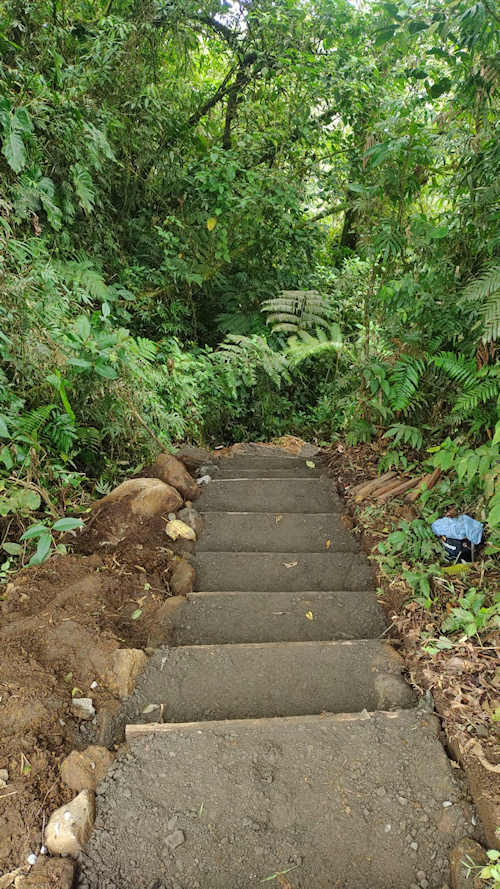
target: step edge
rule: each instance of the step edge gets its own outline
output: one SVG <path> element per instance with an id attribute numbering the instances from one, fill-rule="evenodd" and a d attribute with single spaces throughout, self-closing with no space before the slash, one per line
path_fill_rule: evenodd
<path id="1" fill-rule="evenodd" d="M 203 729 L 211 730 L 216 727 L 226 728 L 235 727 L 260 727 L 270 723 L 295 725 L 304 723 L 311 724 L 323 724 L 330 722 L 342 724 L 367 722 L 375 716 L 379 716 L 393 721 L 403 717 L 409 721 L 418 722 L 422 717 L 434 723 L 435 732 L 438 733 L 438 717 L 432 713 L 425 713 L 415 708 L 398 708 L 394 710 L 380 710 L 370 711 L 364 710 L 352 713 L 333 713 L 326 711 L 317 714 L 265 717 L 256 717 L 202 721 L 171 723 L 131 723 L 126 725 L 125 729 L 127 741 L 150 734 L 167 734 L 176 730 L 192 730 L 202 734 Z"/>
<path id="2" fill-rule="evenodd" d="M 274 649 L 305 647 L 331 647 L 350 646 L 363 647 L 368 643 L 375 647 L 390 649 L 390 656 L 395 658 L 398 662 L 402 661 L 401 657 L 387 639 L 367 638 L 334 640 L 330 639 L 320 640 L 277 641 L 267 642 L 217 643 L 198 644 L 175 646 L 164 645 L 157 648 L 155 652 L 166 650 L 178 651 L 199 650 L 207 651 L 211 649 L 265 649 L 269 650 Z"/>
<path id="3" fill-rule="evenodd" d="M 379 604 L 376 594 L 376 588 L 368 588 L 360 590 L 302 590 L 298 591 L 288 590 L 276 590 L 272 591 L 264 590 L 209 590 L 205 591 L 201 590 L 194 591 L 188 594 L 186 598 L 188 602 L 192 596 L 208 597 L 216 595 L 243 596 L 263 595 L 267 596 L 280 595 L 318 596 L 331 595 L 345 595 L 356 596 L 362 594 L 369 594 L 375 596 L 375 602 Z"/>

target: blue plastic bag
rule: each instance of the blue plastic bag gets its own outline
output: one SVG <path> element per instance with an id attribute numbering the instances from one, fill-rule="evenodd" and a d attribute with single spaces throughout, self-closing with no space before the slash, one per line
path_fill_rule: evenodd
<path id="1" fill-rule="evenodd" d="M 466 514 L 463 514 L 457 517 L 444 517 L 439 519 L 432 523 L 431 528 L 436 535 L 460 540 L 467 539 L 476 546 L 482 541 L 483 525 Z"/>

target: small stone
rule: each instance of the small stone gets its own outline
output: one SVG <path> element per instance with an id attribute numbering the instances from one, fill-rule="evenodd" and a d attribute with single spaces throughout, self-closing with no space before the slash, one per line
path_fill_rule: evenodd
<path id="1" fill-rule="evenodd" d="M 416 872 L 416 876 L 419 882 L 421 882 L 421 880 L 426 878 L 426 875 L 424 871 L 420 870 Z"/>
<path id="2" fill-rule="evenodd" d="M 392 829 L 391 824 L 386 824 L 384 828 L 384 832 L 387 833 L 389 833 L 391 830 Z"/>
<path id="3" fill-rule="evenodd" d="M 187 525 L 194 531 L 197 536 L 199 536 L 203 529 L 204 525 L 203 519 L 196 509 L 187 507 L 186 507 L 178 511 L 177 518 Z"/>
<path id="4" fill-rule="evenodd" d="M 410 848 L 414 851 L 416 852 L 418 849 L 418 844 L 417 842 L 413 842 L 410 844 Z"/>
<path id="5" fill-rule="evenodd" d="M 96 715 L 96 711 L 93 705 L 93 702 L 91 698 L 73 698 L 71 705 L 71 713 L 77 718 L 84 720 L 90 720 Z"/>
<path id="6" fill-rule="evenodd" d="M 98 782 L 104 778 L 113 760 L 113 754 L 102 746 L 91 745 L 83 751 L 73 751 L 66 757 L 61 766 L 61 778 L 70 788 L 78 793 L 85 789 L 95 791 Z"/>
<path id="7" fill-rule="evenodd" d="M 175 830 L 172 834 L 168 835 L 165 842 L 167 846 L 170 850 L 173 850 L 185 842 L 185 836 L 182 830 Z"/>
<path id="8" fill-rule="evenodd" d="M 4 787 L 8 784 L 9 780 L 9 774 L 7 769 L 0 769 L 0 788 Z"/>
<path id="9" fill-rule="evenodd" d="M 112 655 L 112 669 L 108 678 L 108 684 L 110 689 L 122 699 L 129 696 L 134 689 L 136 677 L 143 671 L 147 663 L 147 657 L 141 649 L 116 649 Z"/>
<path id="10" fill-rule="evenodd" d="M 170 588 L 173 595 L 180 596 L 186 596 L 193 591 L 195 579 L 195 568 L 185 559 L 181 559 L 174 568 L 170 581 Z"/>
<path id="11" fill-rule="evenodd" d="M 421 889 L 428 889 L 429 885 L 429 884 L 428 880 L 424 878 L 424 879 L 420 881 L 420 885 Z"/>
<path id="12" fill-rule="evenodd" d="M 37 860 L 37 858 L 36 854 L 32 853 L 30 853 L 27 857 L 27 863 L 31 866 L 35 865 Z"/>
<path id="13" fill-rule="evenodd" d="M 400 805 L 405 806 L 407 805 L 408 801 L 407 799 L 401 796 L 398 796 L 397 798 Z"/>
<path id="14" fill-rule="evenodd" d="M 90 837 L 95 817 L 95 794 L 89 790 L 83 790 L 69 803 L 55 810 L 50 817 L 45 834 L 45 842 L 50 852 L 55 855 L 69 855 L 75 859 L 83 848 Z"/>
<path id="15" fill-rule="evenodd" d="M 71 889 L 74 880 L 75 864 L 72 859 L 64 858 L 38 858 L 37 862 L 29 873 L 16 878 L 14 883 L 15 889 Z"/>
<path id="16" fill-rule="evenodd" d="M 454 804 L 450 801 L 445 801 L 442 803 L 442 807 L 445 808 L 451 807 Z"/>
<path id="17" fill-rule="evenodd" d="M 98 682 L 95 680 L 90 684 L 90 688 L 93 690 L 95 690 L 98 686 Z"/>

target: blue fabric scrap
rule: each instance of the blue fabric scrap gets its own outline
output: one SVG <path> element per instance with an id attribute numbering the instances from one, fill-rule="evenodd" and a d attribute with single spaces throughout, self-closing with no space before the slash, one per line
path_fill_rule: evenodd
<path id="1" fill-rule="evenodd" d="M 431 527 L 435 535 L 442 536 L 459 540 L 467 539 L 475 545 L 479 544 L 482 538 L 483 530 L 483 524 L 466 514 L 463 514 L 457 517 L 443 517 L 433 522 Z"/>

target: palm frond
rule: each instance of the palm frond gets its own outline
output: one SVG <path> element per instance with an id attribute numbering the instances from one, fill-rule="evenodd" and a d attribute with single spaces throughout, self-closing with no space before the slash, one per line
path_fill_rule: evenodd
<path id="1" fill-rule="evenodd" d="M 320 327 L 328 327 L 331 315 L 331 311 L 323 296 L 316 291 L 282 291 L 278 297 L 264 301 L 260 309 L 267 314 L 266 323 L 273 326 L 274 331 L 295 332 L 309 328 Z"/>
<path id="2" fill-rule="evenodd" d="M 487 269 L 478 277 L 469 283 L 463 293 L 462 300 L 468 302 L 481 302 L 481 314 L 484 325 L 484 331 L 482 339 L 485 344 L 500 339 L 500 265 L 494 265 Z"/>
<path id="3" fill-rule="evenodd" d="M 316 328 L 315 336 L 304 330 L 298 330 L 297 333 L 289 338 L 288 343 L 287 354 L 292 365 L 298 365 L 308 358 L 312 357 L 316 357 L 321 354 L 332 352 L 338 353 L 343 348 L 343 341 L 341 332 L 338 324 L 331 324 L 327 331 Z"/>

